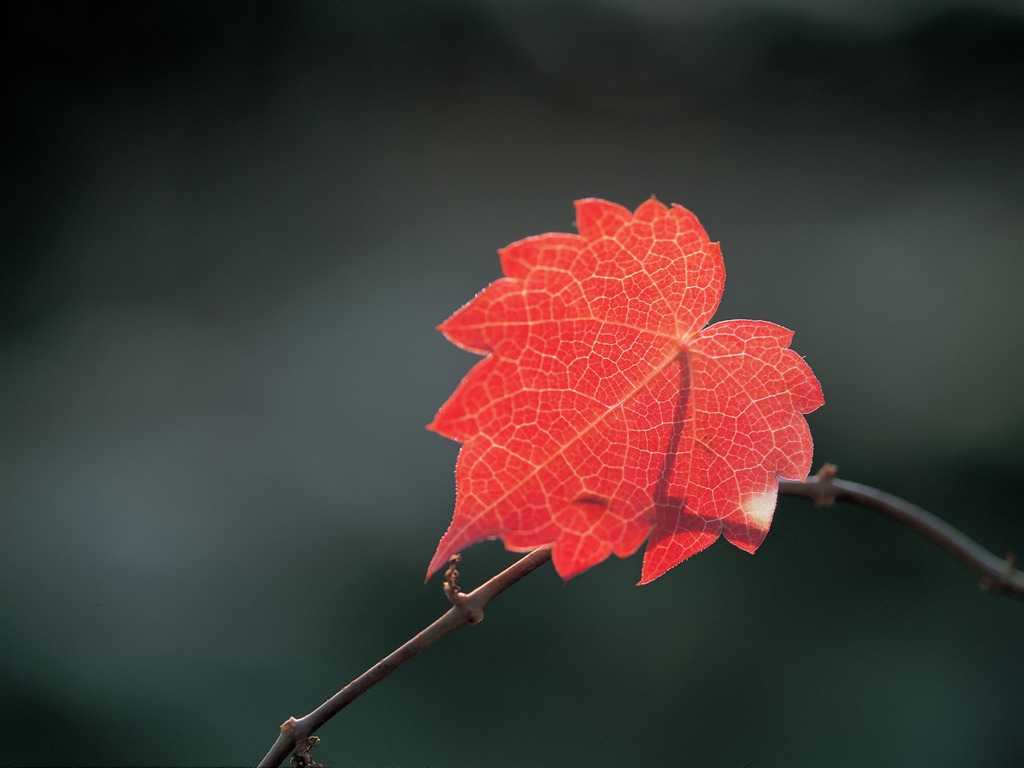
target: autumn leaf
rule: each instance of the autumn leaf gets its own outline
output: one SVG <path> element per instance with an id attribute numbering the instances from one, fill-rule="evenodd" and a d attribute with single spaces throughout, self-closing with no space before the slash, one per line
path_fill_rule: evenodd
<path id="1" fill-rule="evenodd" d="M 486 357 L 471 370 L 428 427 L 463 444 L 457 461 L 455 515 L 429 566 L 428 577 L 444 565 L 451 554 L 482 540 L 500 537 L 509 550 L 524 551 L 551 543 L 557 572 L 567 580 L 614 554 L 625 558 L 647 540 L 641 583 L 648 583 L 722 536 L 752 554 L 763 541 L 774 514 L 779 478 L 805 480 L 810 468 L 813 444 L 804 416 L 824 403 L 820 385 L 803 359 L 788 348 L 793 332 L 765 321 L 733 320 L 706 326 L 720 303 L 725 274 L 719 244 L 711 242 L 694 214 L 677 205 L 667 208 L 652 197 L 635 211 L 595 198 L 576 202 L 577 234 L 546 234 L 521 240 L 500 251 L 504 278 L 496 280 L 438 328 L 456 345 Z"/>

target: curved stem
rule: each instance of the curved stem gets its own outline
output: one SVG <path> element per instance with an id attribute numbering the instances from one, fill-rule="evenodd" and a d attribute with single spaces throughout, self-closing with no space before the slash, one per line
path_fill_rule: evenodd
<path id="1" fill-rule="evenodd" d="M 301 718 L 289 718 L 282 726 L 277 741 L 259 764 L 259 768 L 277 768 L 290 753 L 297 750 L 296 765 L 313 766 L 308 750 L 316 741 L 315 732 L 343 708 L 404 664 L 449 634 L 464 626 L 476 624 L 483 619 L 485 607 L 496 597 L 522 578 L 551 559 L 551 549 L 549 545 L 533 551 L 468 594 L 458 591 L 457 560 L 453 560 L 446 576 L 445 593 L 454 606 L 433 623 L 343 688 L 313 711 Z M 835 479 L 836 467 L 827 463 L 818 474 L 805 482 L 779 481 L 780 494 L 808 498 L 820 506 L 828 506 L 837 501 L 846 501 L 875 511 L 908 526 L 964 563 L 982 577 L 981 586 L 991 591 L 1024 599 L 1024 572 L 1014 568 L 1012 554 L 1003 559 L 989 552 L 958 530 L 916 505 L 869 486 Z"/>
<path id="2" fill-rule="evenodd" d="M 1013 554 L 1001 558 L 987 551 L 960 531 L 927 511 L 907 501 L 871 487 L 852 482 L 835 479 L 836 467 L 826 463 L 818 474 L 804 483 L 792 481 L 779 481 L 779 493 L 811 499 L 819 506 L 827 506 L 837 501 L 846 501 L 872 510 L 906 525 L 952 555 L 980 575 L 983 589 L 1024 599 L 1024 572 L 1014 567 Z"/>
<path id="3" fill-rule="evenodd" d="M 468 594 L 455 591 L 449 596 L 454 606 L 433 623 L 347 685 L 313 711 L 301 718 L 289 718 L 282 726 L 277 741 L 259 764 L 259 768 L 277 768 L 291 752 L 307 742 L 320 727 L 346 706 L 393 672 L 447 635 L 464 626 L 475 624 L 483 620 L 485 607 L 495 598 L 519 580 L 551 559 L 551 547 L 544 547 L 533 551 Z"/>

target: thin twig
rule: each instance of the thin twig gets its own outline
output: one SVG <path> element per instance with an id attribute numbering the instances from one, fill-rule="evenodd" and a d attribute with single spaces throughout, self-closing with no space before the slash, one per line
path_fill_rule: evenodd
<path id="1" fill-rule="evenodd" d="M 313 765 L 308 749 L 316 743 L 314 733 L 343 708 L 404 664 L 455 630 L 482 621 L 487 604 L 513 584 L 552 558 L 549 545 L 533 551 L 499 574 L 468 594 L 459 591 L 458 556 L 453 556 L 445 575 L 444 590 L 453 607 L 432 624 L 346 686 L 328 700 L 302 718 L 289 718 L 281 727 L 281 733 L 272 748 L 259 764 L 259 768 L 277 768 L 293 750 L 299 748 L 297 765 Z M 868 486 L 835 479 L 836 467 L 827 463 L 818 474 L 806 482 L 780 481 L 779 490 L 781 494 L 808 498 L 820 506 L 828 506 L 837 501 L 846 501 L 875 511 L 908 526 L 960 560 L 982 576 L 981 587 L 994 592 L 1024 598 L 1024 572 L 1014 568 L 1012 553 L 1003 560 L 989 552 L 959 531 L 928 512 L 904 500 Z"/>
<path id="2" fill-rule="evenodd" d="M 852 482 L 835 479 L 836 467 L 826 463 L 818 474 L 804 483 L 792 481 L 780 481 L 779 493 L 811 499 L 819 506 L 828 506 L 837 501 L 846 501 L 872 510 L 906 525 L 958 559 L 981 576 L 981 587 L 986 590 L 1024 599 L 1024 572 L 1015 568 L 1013 553 L 1001 558 L 986 550 L 957 529 L 923 509 L 907 501 L 871 487 Z"/>
<path id="3" fill-rule="evenodd" d="M 259 764 L 259 768 L 277 768 L 297 746 L 304 743 L 325 723 L 346 706 L 404 664 L 449 634 L 462 627 L 479 623 L 484 617 L 484 610 L 490 602 L 513 584 L 551 559 L 551 547 L 543 547 L 533 551 L 499 574 L 468 594 L 458 592 L 449 596 L 454 606 L 437 620 L 385 658 L 380 661 L 310 713 L 301 718 L 290 718 L 281 725 L 281 733 L 271 749 Z"/>

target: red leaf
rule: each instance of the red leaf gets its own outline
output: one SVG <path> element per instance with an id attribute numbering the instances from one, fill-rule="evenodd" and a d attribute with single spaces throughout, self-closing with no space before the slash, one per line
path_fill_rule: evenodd
<path id="1" fill-rule="evenodd" d="M 804 416 L 824 403 L 820 385 L 803 359 L 790 349 L 791 331 L 763 321 L 728 321 L 705 327 L 719 304 L 724 283 L 724 268 L 718 243 L 711 243 L 696 217 L 681 206 L 666 207 L 652 198 L 634 211 L 595 198 L 576 202 L 578 235 L 547 234 L 520 240 L 500 252 L 504 274 L 438 328 L 455 344 L 486 357 L 471 370 L 428 427 L 463 444 L 456 468 L 457 498 L 454 517 L 428 569 L 428 577 L 444 565 L 452 553 L 484 539 L 501 538 L 509 550 L 522 551 L 553 543 L 553 564 L 565 580 L 615 554 L 625 558 L 648 540 L 641 583 L 649 582 L 723 535 L 738 547 L 753 553 L 765 537 L 775 506 L 779 478 L 807 479 L 813 444 Z"/>

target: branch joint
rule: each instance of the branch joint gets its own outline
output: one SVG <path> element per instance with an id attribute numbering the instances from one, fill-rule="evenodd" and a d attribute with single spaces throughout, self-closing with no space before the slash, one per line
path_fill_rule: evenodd
<path id="1" fill-rule="evenodd" d="M 457 553 L 450 556 L 448 567 L 444 575 L 443 590 L 450 603 L 456 607 L 461 606 L 467 596 L 460 590 L 459 581 L 460 574 L 456 567 L 461 561 L 461 554 Z"/>
<path id="2" fill-rule="evenodd" d="M 315 735 L 311 735 L 305 738 L 303 743 L 296 748 L 290 760 L 296 768 L 325 768 L 325 766 L 313 759 L 309 751 L 321 741 L 320 737 Z"/>
<path id="3" fill-rule="evenodd" d="M 814 489 L 813 500 L 814 505 L 818 507 L 830 507 L 838 500 L 838 493 L 833 483 L 836 477 L 838 469 L 836 464 L 824 463 L 813 479 L 813 485 Z"/>

